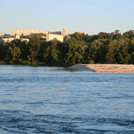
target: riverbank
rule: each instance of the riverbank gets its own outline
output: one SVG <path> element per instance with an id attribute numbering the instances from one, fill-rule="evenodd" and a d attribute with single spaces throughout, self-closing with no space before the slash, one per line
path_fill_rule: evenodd
<path id="1" fill-rule="evenodd" d="M 73 66 L 69 68 L 71 69 L 78 70 L 83 71 L 81 70 L 86 71 L 91 71 L 97 73 L 134 73 L 134 65 L 119 64 L 79 64 L 75 65 L 73 65 Z"/>
<path id="2" fill-rule="evenodd" d="M 33 66 L 45 66 L 54 67 L 52 66 L 57 67 L 67 67 L 70 65 L 62 64 L 50 64 L 42 62 L 40 62 L 34 61 L 36 62 L 23 61 L 19 62 L 21 61 L 17 62 L 12 62 L 14 61 L 8 62 L 0 61 L 0 65 L 20 65 Z"/>

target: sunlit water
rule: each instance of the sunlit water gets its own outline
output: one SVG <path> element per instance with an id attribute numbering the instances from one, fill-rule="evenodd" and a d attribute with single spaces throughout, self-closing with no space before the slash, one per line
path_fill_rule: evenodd
<path id="1" fill-rule="evenodd" d="M 78 71 L 73 72 L 68 70 L 64 68 L 54 67 L 40 67 L 18 66 L 7 66 L 1 65 L 0 68 L 0 134 L 57 134 L 72 134 L 70 133 L 77 134 L 134 134 L 134 74 L 98 74 L 90 72 Z"/>

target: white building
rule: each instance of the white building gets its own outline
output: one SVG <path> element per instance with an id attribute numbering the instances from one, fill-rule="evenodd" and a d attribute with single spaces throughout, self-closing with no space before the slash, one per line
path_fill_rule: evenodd
<path id="1" fill-rule="evenodd" d="M 2 38 L 1 41 L 6 42 L 10 42 L 16 39 L 20 39 L 21 41 L 25 41 L 29 42 L 29 39 L 25 38 L 20 38 L 20 36 L 18 35 L 14 35 L 16 36 L 12 36 L 4 37 Z"/>
<path id="2" fill-rule="evenodd" d="M 4 36 L 4 33 L 0 33 L 0 36 Z"/>
<path id="3" fill-rule="evenodd" d="M 21 38 L 21 41 L 24 41 L 29 42 L 30 40 L 26 38 Z"/>
<path id="4" fill-rule="evenodd" d="M 52 31 L 44 32 L 43 30 L 33 29 L 13 29 L 12 31 L 12 35 L 15 35 L 13 36 L 17 35 L 21 36 L 22 35 L 26 36 L 32 34 L 40 34 L 43 38 L 44 40 L 46 35 L 46 41 L 50 41 L 51 40 L 56 39 L 62 42 L 63 42 L 64 37 L 67 36 L 68 32 L 67 28 L 63 28 L 63 31 Z M 5 37 L 4 41 L 6 42 L 9 41 L 9 42 L 13 40 L 13 38 L 10 38 L 6 39 Z"/>
<path id="5" fill-rule="evenodd" d="M 62 33 L 61 31 L 52 31 L 47 33 L 46 36 L 46 41 L 50 41 L 51 40 L 56 39 L 62 42 L 63 42 L 65 36 L 67 36 L 68 32 L 67 28 L 63 28 L 63 29 Z"/>
<path id="6" fill-rule="evenodd" d="M 10 42 L 14 40 L 15 39 L 20 39 L 20 36 L 16 35 L 17 36 L 12 36 L 4 37 L 0 40 L 2 41 L 5 42 Z"/>
<path id="7" fill-rule="evenodd" d="M 54 39 L 56 39 L 62 42 L 63 42 L 63 36 L 61 35 L 53 34 L 49 34 L 49 32 L 46 36 L 46 41 L 50 41 Z"/>
<path id="8" fill-rule="evenodd" d="M 23 35 L 26 36 L 32 34 L 44 34 L 43 30 L 37 29 L 13 29 L 12 31 L 12 35 L 21 35 L 19 36 Z"/>

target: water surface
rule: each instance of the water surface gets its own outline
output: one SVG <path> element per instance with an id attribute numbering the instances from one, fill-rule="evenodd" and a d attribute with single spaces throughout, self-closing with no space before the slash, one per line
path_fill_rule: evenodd
<path id="1" fill-rule="evenodd" d="M 0 68 L 0 134 L 48 134 L 64 134 L 62 133 L 71 134 L 134 134 L 134 74 L 98 74 L 90 72 L 82 71 L 75 71 L 73 72 L 61 67 L 40 67 L 18 66 L 1 65 Z"/>

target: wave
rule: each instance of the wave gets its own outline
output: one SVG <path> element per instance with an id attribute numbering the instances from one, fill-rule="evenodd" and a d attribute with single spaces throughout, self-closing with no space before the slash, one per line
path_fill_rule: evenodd
<path id="1" fill-rule="evenodd" d="M 80 133 L 85 134 L 89 133 L 94 134 L 133 134 L 134 132 L 133 127 L 134 129 L 134 120 L 119 118 L 120 119 L 112 118 L 99 118 L 83 116 L 83 117 L 67 115 L 53 115 L 49 114 L 43 115 L 36 115 L 26 111 L 4 110 L 2 111 L 1 109 L 0 114 L 0 132 L 3 131 L 4 131 L 8 134 L 9 133 L 32 133 L 32 134 L 36 133 L 40 133 L 40 134 L 44 133 L 48 133 L 52 134 L 57 133 L 69 133 L 78 134 Z"/>

